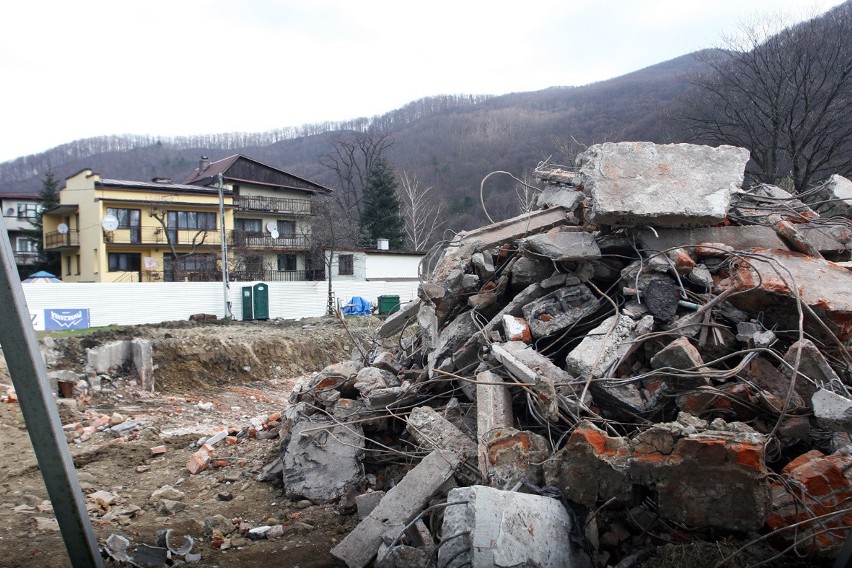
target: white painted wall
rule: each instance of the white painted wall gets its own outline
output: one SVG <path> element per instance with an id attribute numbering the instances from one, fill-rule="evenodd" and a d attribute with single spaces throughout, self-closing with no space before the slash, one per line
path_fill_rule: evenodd
<path id="1" fill-rule="evenodd" d="M 372 251 L 366 252 L 366 278 L 374 280 L 394 278 L 418 278 L 418 268 L 420 261 L 424 255 L 415 254 L 383 253 Z"/>
<path id="2" fill-rule="evenodd" d="M 188 319 L 190 315 L 198 313 L 214 314 L 220 318 L 224 316 L 224 292 L 221 282 L 170 282 L 166 283 L 93 283 L 23 284 L 23 289 L 30 312 L 39 312 L 46 309 L 72 309 L 89 308 L 92 328 L 113 324 L 128 325 Z M 297 319 L 324 315 L 327 302 L 327 282 L 270 282 L 269 287 L 269 318 Z M 415 299 L 419 282 L 351 281 L 333 281 L 333 291 L 342 306 L 354 296 L 360 296 L 376 304 L 380 295 L 397 295 L 403 303 Z M 231 283 L 229 295 L 233 317 L 242 320 L 242 286 L 251 286 L 257 282 Z"/>

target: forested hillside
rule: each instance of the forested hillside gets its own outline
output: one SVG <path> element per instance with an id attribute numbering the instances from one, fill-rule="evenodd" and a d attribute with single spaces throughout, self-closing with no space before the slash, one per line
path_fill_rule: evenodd
<path id="1" fill-rule="evenodd" d="M 159 138 L 154 135 L 100 137 L 71 142 L 40 154 L 23 157 L 0 165 L 0 191 L 37 193 L 44 173 L 50 168 L 59 180 L 87 166 L 110 178 L 143 179 L 162 176 L 180 180 L 196 165 L 201 154 L 215 160 L 238 152 L 332 187 L 337 183 L 331 172 L 321 165 L 321 157 L 331 151 L 331 141 L 349 131 L 362 131 L 371 126 L 391 133 L 392 144 L 386 152 L 390 166 L 398 173 L 405 172 L 432 187 L 447 202 L 448 227 L 457 230 L 477 225 L 484 219 L 478 204 L 480 180 L 491 171 L 506 170 L 521 178 L 542 160 L 565 161 L 574 141 L 581 144 L 630 139 L 664 141 L 679 139 L 673 124 L 658 112 L 688 87 L 682 76 L 697 65 L 695 53 L 607 81 L 581 87 L 554 87 L 546 90 L 497 96 L 451 95 L 422 99 L 377 117 L 357 119 L 343 123 L 325 123 L 270 130 L 266 132 Z M 514 183 L 508 176 L 488 182 L 486 203 L 494 216 L 516 212 Z M 235 104 L 233 112 L 239 112 L 239 104 Z"/>

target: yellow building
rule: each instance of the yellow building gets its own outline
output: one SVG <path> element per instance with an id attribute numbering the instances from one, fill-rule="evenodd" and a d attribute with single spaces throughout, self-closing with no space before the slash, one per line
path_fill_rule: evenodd
<path id="1" fill-rule="evenodd" d="M 314 275 L 307 258 L 310 245 L 312 196 L 331 190 L 243 156 L 235 155 L 211 164 L 205 157 L 183 183 L 177 184 L 168 179 L 156 178 L 150 182 L 107 179 L 87 168 L 67 178 L 59 193 L 61 204 L 44 213 L 44 250 L 61 252 L 62 259 L 62 279 L 67 282 L 148 282 L 152 281 L 217 280 L 221 278 L 221 252 L 223 235 L 229 250 L 229 265 L 232 280 L 309 280 Z M 219 191 L 220 179 L 223 187 L 221 213 Z"/>

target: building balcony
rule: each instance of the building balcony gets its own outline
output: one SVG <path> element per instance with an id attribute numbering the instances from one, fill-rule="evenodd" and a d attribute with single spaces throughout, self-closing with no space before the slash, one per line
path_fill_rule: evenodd
<path id="1" fill-rule="evenodd" d="M 276 239 L 269 234 L 263 233 L 234 230 L 232 233 L 231 243 L 233 247 L 238 247 L 259 250 L 304 251 L 310 248 L 311 239 L 309 234 L 296 234 L 280 235 Z"/>
<path id="2" fill-rule="evenodd" d="M 221 245 L 221 234 L 219 230 L 213 229 L 208 230 L 188 229 L 174 229 L 159 227 L 132 227 L 128 228 L 120 228 L 110 232 L 103 231 L 103 243 L 115 245 L 138 245 L 167 246 L 169 242 L 176 246 L 193 246 L 200 247 Z"/>
<path id="3" fill-rule="evenodd" d="M 38 252 L 26 251 L 14 251 L 13 254 L 16 265 L 22 266 L 26 266 L 35 264 L 38 260 L 39 256 Z"/>
<path id="4" fill-rule="evenodd" d="M 63 233 L 56 231 L 49 232 L 45 235 L 44 246 L 45 250 L 59 250 L 79 247 L 79 231 L 70 231 Z"/>
<path id="5" fill-rule="evenodd" d="M 249 269 L 247 270 L 229 271 L 230 280 L 236 282 L 247 282 L 251 281 L 274 282 L 299 281 L 324 281 L 325 277 L 324 270 L 306 270 L 284 271 L 259 269 L 255 270 Z"/>
<path id="6" fill-rule="evenodd" d="M 313 215 L 312 204 L 310 200 L 289 198 L 284 198 L 261 196 L 246 196 L 235 196 L 233 200 L 234 211 L 254 211 L 272 213 L 277 213 L 291 215 Z"/>

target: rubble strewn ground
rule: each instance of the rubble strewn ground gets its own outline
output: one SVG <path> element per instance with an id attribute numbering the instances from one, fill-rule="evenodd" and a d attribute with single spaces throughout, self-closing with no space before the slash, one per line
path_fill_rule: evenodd
<path id="1" fill-rule="evenodd" d="M 122 407 L 83 410 L 103 397 L 104 380 L 65 386 L 81 407 L 60 402 L 65 413 L 89 413 L 68 430 L 101 542 L 115 532 L 108 554 L 118 562 L 136 544 L 136 555 L 183 555 L 190 535 L 201 565 L 398 566 L 795 566 L 830 565 L 843 546 L 852 518 L 852 356 L 852 274 L 848 269 L 852 224 L 847 216 L 849 181 L 837 175 L 798 199 L 771 185 L 740 190 L 748 152 L 738 148 L 621 143 L 598 145 L 579 157 L 577 169 L 548 168 L 537 172 L 547 187 L 533 212 L 460 235 L 430 257 L 430 274 L 417 299 L 383 322 L 375 334 L 344 334 L 358 343 L 351 355 L 326 360 L 318 373 L 291 372 L 301 350 L 317 349 L 317 340 L 285 347 L 261 333 L 252 339 L 226 330 L 186 350 L 181 394 L 171 399 L 136 388 Z M 47 545 L 50 518 L 31 481 L 34 463 L 3 461 L 5 498 L 0 518 L 11 531 L 25 529 L 30 560 Z M 146 381 L 144 346 L 104 344 L 78 354 L 77 374 L 99 366 L 99 358 L 134 359 L 135 382 Z M 185 342 L 178 329 L 153 340 L 152 382 L 158 391 L 167 386 L 169 348 Z M 87 477 L 106 454 L 123 464 L 108 480 Z M 186 393 L 200 384 L 219 388 L 210 401 Z M 166 425 L 174 415 L 192 418 L 176 429 Z M 54 375 L 59 390 L 76 376 Z M 237 377 L 264 379 L 248 389 Z M 253 395 L 250 414 L 240 410 Z"/>

